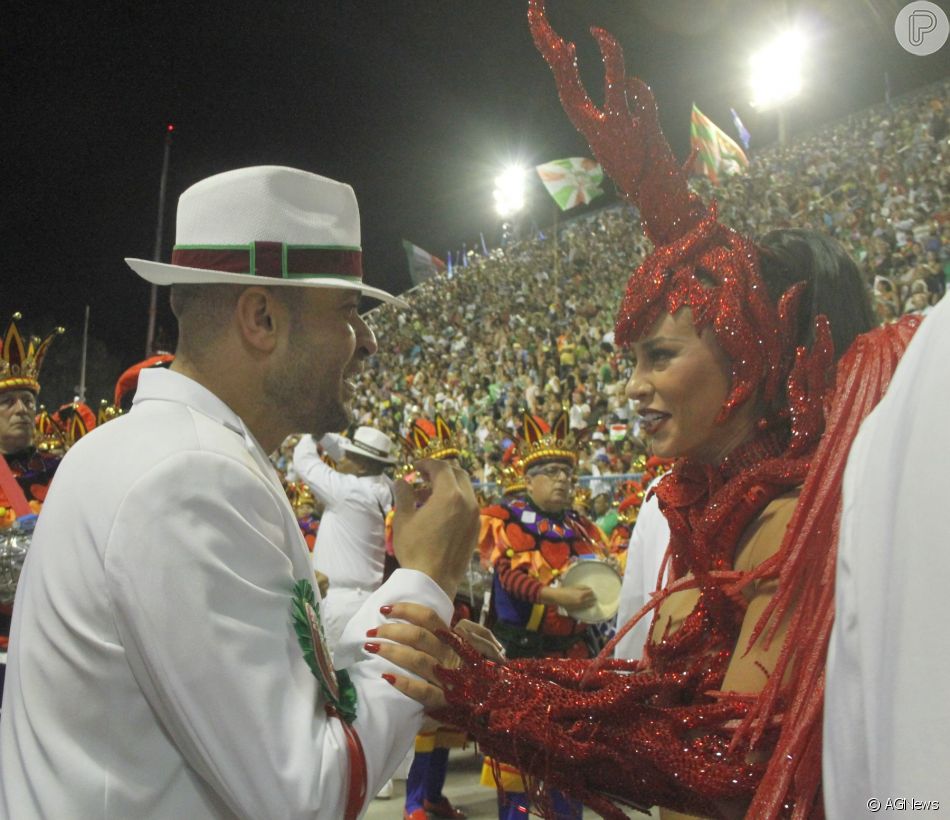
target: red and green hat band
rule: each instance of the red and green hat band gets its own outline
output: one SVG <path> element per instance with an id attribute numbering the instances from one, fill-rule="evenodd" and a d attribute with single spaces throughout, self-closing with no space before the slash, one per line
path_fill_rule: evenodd
<path id="1" fill-rule="evenodd" d="M 274 278 L 305 278 L 328 277 L 352 279 L 357 282 L 362 281 L 362 254 L 358 248 L 290 245 L 279 242 L 267 242 L 262 241 L 243 245 L 176 245 L 173 251 L 171 263 L 176 266 Z"/>

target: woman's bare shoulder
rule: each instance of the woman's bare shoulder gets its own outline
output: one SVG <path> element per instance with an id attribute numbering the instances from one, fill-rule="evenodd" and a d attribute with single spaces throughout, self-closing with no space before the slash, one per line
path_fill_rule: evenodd
<path id="1" fill-rule="evenodd" d="M 801 488 L 795 488 L 772 500 L 746 530 L 736 550 L 734 565 L 735 569 L 741 571 L 748 571 L 753 569 L 776 552 L 780 548 L 787 528 L 797 505 Z"/>

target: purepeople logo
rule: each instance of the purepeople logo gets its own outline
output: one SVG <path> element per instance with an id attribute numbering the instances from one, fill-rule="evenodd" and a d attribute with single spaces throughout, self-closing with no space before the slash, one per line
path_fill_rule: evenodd
<path id="1" fill-rule="evenodd" d="M 895 21 L 895 35 L 901 46 L 911 54 L 922 56 L 932 54 L 942 48 L 950 35 L 950 24 L 946 13 L 936 4 L 927 0 L 914 0 L 900 11 Z"/>

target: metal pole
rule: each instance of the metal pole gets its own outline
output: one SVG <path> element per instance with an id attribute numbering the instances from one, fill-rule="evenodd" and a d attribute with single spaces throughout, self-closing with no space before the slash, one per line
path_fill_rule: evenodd
<path id="1" fill-rule="evenodd" d="M 166 126 L 163 160 L 160 184 L 158 212 L 153 257 L 153 261 L 161 261 L 164 214 L 170 151 L 174 126 L 170 124 Z M 145 357 L 153 355 L 153 349 L 157 309 L 157 286 L 152 283 L 150 291 L 150 298 L 148 316 L 148 324 Z"/>
<path id="2" fill-rule="evenodd" d="M 87 304 L 85 311 L 85 316 L 81 357 L 81 368 L 80 381 L 78 391 L 78 398 L 80 402 L 85 403 L 86 381 L 87 353 L 88 343 L 88 335 L 90 312 L 90 308 Z"/>
<path id="3" fill-rule="evenodd" d="M 554 209 L 553 247 L 554 251 L 554 291 L 555 305 L 560 305 L 559 280 L 559 275 L 558 222 L 559 208 L 555 203 Z"/>

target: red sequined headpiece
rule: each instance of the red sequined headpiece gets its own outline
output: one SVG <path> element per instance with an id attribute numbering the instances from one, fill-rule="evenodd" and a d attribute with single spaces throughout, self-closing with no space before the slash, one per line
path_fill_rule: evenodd
<path id="1" fill-rule="evenodd" d="M 717 222 L 715 204 L 707 208 L 687 184 L 687 166 L 679 166 L 660 128 L 655 101 L 649 87 L 639 79 L 626 76 L 622 49 L 610 33 L 598 28 L 590 29 L 600 48 L 605 68 L 605 97 L 602 109 L 593 104 L 579 77 L 574 44 L 564 41 L 546 20 L 544 0 L 529 0 L 528 18 L 534 42 L 554 73 L 562 105 L 572 123 L 586 138 L 595 157 L 639 212 L 645 233 L 655 245 L 654 251 L 630 277 L 617 319 L 616 340 L 625 346 L 648 333 L 663 314 L 690 307 L 697 332 L 709 325 L 732 364 L 732 388 L 716 421 L 723 421 L 760 388 L 767 406 L 780 399 L 795 351 L 794 325 L 803 284 L 792 287 L 774 306 L 759 272 L 759 252 L 754 242 Z"/>

